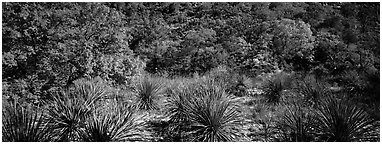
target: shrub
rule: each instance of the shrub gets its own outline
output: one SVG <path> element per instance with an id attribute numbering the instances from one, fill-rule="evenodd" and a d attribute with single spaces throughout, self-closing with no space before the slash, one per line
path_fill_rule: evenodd
<path id="1" fill-rule="evenodd" d="M 313 75 L 309 75 L 300 80 L 298 80 L 297 83 L 297 89 L 298 93 L 302 95 L 304 104 L 310 106 L 317 106 L 318 103 L 320 99 L 325 97 L 326 95 L 330 94 L 330 92 L 324 82 L 320 82 L 322 81 L 316 79 Z"/>
<path id="2" fill-rule="evenodd" d="M 2 120 L 2 141 L 5 142 L 45 142 L 51 140 L 50 128 L 47 124 L 47 122 L 44 118 L 44 113 L 40 113 L 20 106 L 15 104 L 10 104 L 3 109 Z"/>
<path id="3" fill-rule="evenodd" d="M 187 88 L 180 88 L 170 89 L 169 92 L 169 96 L 166 103 L 167 113 L 170 118 L 169 123 L 166 134 L 169 136 L 165 139 L 168 139 L 170 141 L 184 141 L 188 138 L 187 137 L 185 133 L 187 131 L 187 127 L 190 125 L 189 116 L 186 112 L 186 105 L 187 101 L 189 101 L 190 97 L 193 92 L 190 88 L 186 87 Z"/>
<path id="4" fill-rule="evenodd" d="M 54 95 L 52 100 L 47 101 L 47 117 L 50 121 L 49 125 L 53 130 L 54 139 L 58 141 L 81 141 L 81 136 L 84 132 L 83 128 L 91 114 L 97 107 L 95 105 L 97 101 L 108 96 L 109 93 L 103 84 L 100 79 L 95 79 L 83 79 L 76 81 L 74 87 L 67 89 L 69 90 L 59 92 Z"/>
<path id="5" fill-rule="evenodd" d="M 141 120 L 143 115 L 138 115 L 137 110 L 131 107 L 127 107 L 120 104 L 115 104 L 113 105 L 109 105 L 109 110 L 97 113 L 93 113 L 88 123 L 85 127 L 85 132 L 82 136 L 84 141 L 95 142 L 100 142 L 123 141 L 132 141 L 143 140 L 144 134 L 142 131 L 145 125 L 144 121 Z"/>
<path id="6" fill-rule="evenodd" d="M 223 89 L 210 81 L 201 81 L 201 83 L 187 85 L 189 86 L 173 94 L 169 99 L 168 103 L 171 107 L 170 112 L 170 121 L 180 124 L 178 131 L 182 139 L 182 140 L 197 141 L 207 141 L 211 142 L 222 141 L 234 141 L 239 137 L 237 132 L 241 124 L 239 122 L 239 113 L 237 110 L 237 105 L 231 101 L 231 96 L 225 93 Z"/>
<path id="7" fill-rule="evenodd" d="M 284 114 L 281 118 L 281 120 L 277 122 L 278 128 L 279 129 L 281 133 L 280 133 L 282 140 L 282 141 L 297 142 L 301 142 L 314 141 L 316 130 L 315 132 L 317 125 L 318 127 L 318 122 L 316 119 L 315 115 L 311 109 L 303 107 L 303 106 L 296 103 L 291 105 L 286 106 L 286 109 Z"/>
<path id="8" fill-rule="evenodd" d="M 162 82 L 157 79 L 146 76 L 147 77 L 143 77 L 142 79 L 136 87 L 136 97 L 137 105 L 140 109 L 145 110 L 155 110 L 159 109 L 159 102 L 161 101 L 162 97 L 165 94 L 165 90 L 162 84 L 164 84 Z"/>
<path id="9" fill-rule="evenodd" d="M 50 101 L 50 104 L 47 110 L 48 111 L 47 116 L 50 121 L 50 126 L 53 130 L 53 134 L 55 135 L 55 140 L 60 141 L 79 141 L 81 137 L 80 137 L 83 132 L 83 129 L 88 118 L 91 114 L 92 110 L 88 105 L 85 105 L 85 100 L 81 98 L 70 98 L 68 93 L 64 91 L 56 95 L 52 101 Z"/>
<path id="10" fill-rule="evenodd" d="M 281 102 L 282 96 L 283 96 L 282 92 L 287 89 L 290 88 L 292 79 L 290 78 L 292 77 L 282 72 L 281 72 L 279 73 L 278 73 L 269 78 L 262 87 L 263 91 L 264 91 L 264 95 L 267 99 L 267 102 L 270 103 L 276 104 L 280 102 Z"/>
<path id="11" fill-rule="evenodd" d="M 338 99 L 332 96 L 322 100 L 320 105 L 317 110 L 317 114 L 319 117 L 320 124 L 319 131 L 323 133 L 319 136 L 322 141 L 350 142 L 361 141 L 374 141 L 379 140 L 379 132 L 377 132 L 375 124 L 376 121 L 369 116 L 365 111 L 359 108 L 355 105 L 347 101 Z"/>

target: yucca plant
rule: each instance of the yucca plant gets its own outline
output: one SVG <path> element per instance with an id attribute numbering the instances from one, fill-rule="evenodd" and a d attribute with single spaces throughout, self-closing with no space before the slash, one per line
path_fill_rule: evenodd
<path id="1" fill-rule="evenodd" d="M 168 96 L 166 103 L 166 107 L 167 115 L 170 119 L 169 120 L 169 126 L 161 133 L 165 133 L 168 137 L 165 138 L 169 140 L 170 141 L 177 141 L 175 142 L 187 141 L 187 135 L 186 137 L 187 128 L 189 127 L 190 123 L 189 116 L 186 112 L 186 105 L 191 97 L 192 96 L 188 94 L 192 94 L 194 92 L 192 88 L 194 86 L 190 85 L 188 85 L 185 87 L 180 88 L 179 86 L 174 88 L 168 89 Z"/>
<path id="2" fill-rule="evenodd" d="M 44 118 L 44 112 L 35 111 L 22 107 L 16 104 L 11 104 L 3 110 L 2 119 L 2 141 L 5 142 L 44 142 L 51 141 L 50 127 L 47 125 L 47 121 Z"/>
<path id="3" fill-rule="evenodd" d="M 281 73 L 279 73 L 268 79 L 262 87 L 263 91 L 264 91 L 264 95 L 267 100 L 268 103 L 277 104 L 282 101 L 282 96 L 283 96 L 282 92 L 287 89 L 291 86 L 291 80 L 289 76 L 285 74 Z"/>
<path id="4" fill-rule="evenodd" d="M 47 117 L 50 121 L 50 126 L 53 130 L 54 137 L 56 141 L 81 141 L 81 136 L 84 131 L 84 127 L 86 124 L 86 122 L 91 115 L 92 111 L 93 111 L 97 108 L 95 105 L 96 101 L 108 96 L 108 92 L 105 85 L 102 83 L 101 79 L 98 78 L 94 79 L 81 79 L 76 81 L 74 87 L 66 90 L 61 91 L 54 95 L 52 100 L 47 101 L 48 106 L 47 109 Z"/>
<path id="5" fill-rule="evenodd" d="M 230 100 L 230 96 L 225 93 L 223 89 L 216 87 L 212 88 L 205 88 L 199 87 L 197 91 L 192 94 L 195 97 L 188 99 L 185 105 L 185 109 L 191 123 L 189 133 L 192 137 L 192 141 L 212 142 L 225 141 L 234 141 L 238 139 L 238 128 L 239 130 L 241 125 L 240 120 L 239 113 L 236 108 L 237 105 Z"/>
<path id="6" fill-rule="evenodd" d="M 320 99 L 323 98 L 330 93 L 324 83 L 318 80 L 312 76 L 308 76 L 303 79 L 304 80 L 298 81 L 297 88 L 298 92 L 303 96 L 303 100 L 305 104 L 315 106 L 319 105 L 318 104 Z"/>
<path id="7" fill-rule="evenodd" d="M 74 86 L 72 90 L 70 95 L 74 98 L 76 98 L 80 97 L 86 101 L 84 101 L 85 103 L 84 104 L 88 106 L 94 105 L 96 102 L 97 101 L 104 98 L 106 98 L 112 93 L 108 90 L 110 89 L 109 87 L 101 78 L 97 77 L 96 78 L 90 79 L 81 79 L 77 80 L 74 82 Z"/>
<path id="8" fill-rule="evenodd" d="M 315 141 L 315 136 L 316 130 L 318 126 L 318 121 L 316 120 L 316 116 L 312 109 L 310 108 L 303 107 L 302 105 L 294 103 L 290 105 L 286 106 L 286 109 L 280 120 L 277 122 L 277 126 L 281 136 L 281 141 L 298 142 L 304 142 Z"/>
<path id="9" fill-rule="evenodd" d="M 85 127 L 85 132 L 82 136 L 84 141 L 95 142 L 108 142 L 129 141 L 137 141 L 142 140 L 145 136 L 144 132 L 143 132 L 145 124 L 143 120 L 143 115 L 138 115 L 136 108 L 131 108 L 133 107 L 126 106 L 119 104 L 115 104 L 114 106 L 110 106 L 109 110 L 96 113 L 93 113 L 93 115 L 90 119 L 89 123 Z"/>
<path id="10" fill-rule="evenodd" d="M 85 104 L 85 100 L 82 98 L 70 98 L 66 92 L 62 92 L 54 97 L 47 109 L 47 117 L 50 121 L 50 126 L 53 130 L 53 134 L 55 135 L 55 141 L 80 141 L 81 135 L 84 131 L 83 130 L 86 121 L 91 114 L 92 108 L 86 105 Z"/>
<path id="11" fill-rule="evenodd" d="M 148 77 L 144 77 L 139 83 L 136 87 L 136 95 L 137 105 L 140 109 L 145 110 L 155 110 L 159 109 L 159 104 L 161 101 L 163 94 L 164 96 L 165 90 L 162 84 L 163 83 L 156 79 Z"/>
<path id="12" fill-rule="evenodd" d="M 374 141 L 379 140 L 379 132 L 377 132 L 375 124 L 377 122 L 369 116 L 365 111 L 353 104 L 347 101 L 338 99 L 334 96 L 330 96 L 330 97 L 323 99 L 317 111 L 319 117 L 320 125 L 319 129 L 322 133 L 320 137 L 322 141 L 350 142 L 367 141 Z"/>

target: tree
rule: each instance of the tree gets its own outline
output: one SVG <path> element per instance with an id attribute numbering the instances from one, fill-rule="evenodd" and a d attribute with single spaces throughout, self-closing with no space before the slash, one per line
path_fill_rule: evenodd
<path id="1" fill-rule="evenodd" d="M 45 93 L 50 90 L 64 87 L 72 84 L 74 80 L 85 77 L 94 77 L 98 76 L 116 85 L 123 85 L 128 84 L 133 76 L 137 75 L 144 65 L 139 58 L 135 58 L 132 51 L 129 49 L 130 31 L 124 19 L 124 15 L 106 6 L 99 3 L 3 3 L 3 52 L 3 79 L 12 83 L 15 80 L 20 80 L 31 81 L 28 86 L 36 84 L 41 86 L 35 90 L 27 89 L 23 89 L 35 95 Z"/>
<path id="2" fill-rule="evenodd" d="M 310 64 L 313 59 L 313 55 L 312 51 L 314 47 L 314 37 L 309 25 L 302 21 L 296 20 L 284 19 L 280 19 L 282 20 L 267 21 L 260 24 L 259 28 L 263 30 L 261 33 L 257 43 L 262 47 L 271 53 L 273 57 L 277 60 L 281 67 L 286 68 L 290 65 L 297 69 L 308 69 Z"/>

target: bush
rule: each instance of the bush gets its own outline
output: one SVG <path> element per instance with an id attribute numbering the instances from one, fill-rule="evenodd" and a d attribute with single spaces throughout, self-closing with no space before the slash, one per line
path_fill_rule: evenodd
<path id="1" fill-rule="evenodd" d="M 286 74 L 286 73 L 281 72 L 279 73 L 278 73 L 269 78 L 262 87 L 263 91 L 264 91 L 264 95 L 267 100 L 268 103 L 276 104 L 280 102 L 281 102 L 283 95 L 283 91 L 289 89 L 292 84 L 292 78 L 291 76 Z"/>
<path id="2" fill-rule="evenodd" d="M 143 77 L 136 87 L 136 95 L 137 107 L 138 105 L 139 109 L 146 110 L 157 110 L 161 107 L 159 107 L 159 103 L 161 102 L 162 97 L 165 93 L 165 90 L 163 86 L 163 82 L 156 78 L 152 78 L 148 76 L 144 76 L 146 77 Z"/>
<path id="3" fill-rule="evenodd" d="M 174 122 L 182 128 L 177 127 L 182 140 L 197 141 L 207 141 L 211 142 L 222 141 L 235 141 L 238 137 L 237 132 L 240 126 L 239 119 L 239 114 L 234 103 L 230 99 L 232 97 L 225 93 L 223 89 L 210 81 L 202 81 L 201 83 L 189 85 L 188 87 L 171 95 L 168 102 L 171 107 L 170 112 L 170 121 Z"/>
<path id="4" fill-rule="evenodd" d="M 59 92 L 54 95 L 52 100 L 47 101 L 47 117 L 50 121 L 49 125 L 53 130 L 54 139 L 58 141 L 79 141 L 83 138 L 81 136 L 84 132 L 83 128 L 86 124 L 86 122 L 91 115 L 92 112 L 97 108 L 96 104 L 100 99 L 105 98 L 109 95 L 106 86 L 102 83 L 101 79 L 82 79 L 75 81 L 75 86 L 64 91 Z"/>
<path id="5" fill-rule="evenodd" d="M 302 104 L 303 102 L 305 106 L 317 106 L 319 102 L 320 99 L 325 97 L 325 96 L 330 94 L 330 92 L 328 89 L 327 85 L 323 82 L 315 78 L 314 75 L 307 75 L 309 76 L 305 76 L 302 80 L 298 80 L 297 83 L 297 90 L 300 95 L 302 95 Z"/>
<path id="6" fill-rule="evenodd" d="M 322 141 L 350 142 L 371 141 L 379 141 L 379 133 L 375 124 L 376 120 L 372 119 L 363 109 L 359 108 L 353 104 L 348 101 L 338 99 L 332 96 L 322 100 L 320 105 L 317 111 L 318 119 L 320 123 L 319 131 L 321 132 L 320 137 Z"/>
<path id="7" fill-rule="evenodd" d="M 77 141 L 81 140 L 81 136 L 84 132 L 83 129 L 89 116 L 91 116 L 92 108 L 84 103 L 88 103 L 82 98 L 70 98 L 69 94 L 64 91 L 56 95 L 52 101 L 50 101 L 50 104 L 47 110 L 48 111 L 47 116 L 50 121 L 50 126 L 53 130 L 53 135 L 55 135 L 55 140 L 60 141 Z"/>
<path id="8" fill-rule="evenodd" d="M 226 92 L 240 97 L 246 95 L 246 89 L 250 87 L 252 87 L 252 83 L 250 79 L 246 76 L 242 74 L 240 74 L 225 66 L 220 66 L 216 68 L 215 68 L 208 72 L 205 76 L 209 79 L 218 83 L 224 88 Z"/>
<path id="9" fill-rule="evenodd" d="M 303 107 L 303 106 L 296 103 L 285 107 L 287 108 L 286 109 L 286 110 L 280 121 L 279 120 L 277 124 L 280 131 L 281 139 L 281 141 L 298 142 L 300 142 L 315 141 L 316 127 L 318 126 L 318 122 L 312 109 Z"/>
<path id="10" fill-rule="evenodd" d="M 142 118 L 143 115 L 138 115 L 138 111 L 134 108 L 115 103 L 111 105 L 110 104 L 108 110 L 105 111 L 95 112 L 85 127 L 85 132 L 82 136 L 84 141 L 95 142 L 101 142 L 122 141 L 138 141 L 143 139 L 145 135 L 142 131 L 143 131 L 145 124 Z"/>
<path id="11" fill-rule="evenodd" d="M 17 104 L 10 104 L 3 109 L 2 122 L 2 141 L 5 142 L 44 142 L 51 141 L 52 137 L 50 133 L 51 128 L 47 125 L 48 123 L 44 117 L 44 113 L 42 113 L 22 107 Z"/>

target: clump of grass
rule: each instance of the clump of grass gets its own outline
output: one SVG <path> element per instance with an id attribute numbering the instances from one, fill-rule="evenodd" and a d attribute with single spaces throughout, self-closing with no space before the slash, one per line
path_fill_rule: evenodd
<path id="1" fill-rule="evenodd" d="M 252 82 L 251 82 L 250 78 L 231 69 L 225 66 L 217 66 L 219 67 L 213 69 L 204 76 L 216 83 L 219 83 L 220 86 L 225 89 L 226 92 L 234 95 L 240 97 L 246 95 L 246 89 L 252 86 Z"/>
<path id="2" fill-rule="evenodd" d="M 162 84 L 164 83 L 158 80 L 160 79 L 157 79 L 146 76 L 147 77 L 142 78 L 142 80 L 137 84 L 136 89 L 136 100 L 138 108 L 144 110 L 157 110 L 161 107 L 159 107 L 159 102 L 161 102 L 162 96 L 165 94 L 165 90 Z"/>
<path id="3" fill-rule="evenodd" d="M 20 106 L 16 104 L 10 104 L 4 108 L 2 116 L 2 141 L 5 142 L 44 142 L 51 141 L 52 137 L 51 138 L 50 127 L 46 124 L 48 124 L 44 117 L 44 113 L 40 113 Z"/>
<path id="4" fill-rule="evenodd" d="M 377 132 L 375 123 L 377 121 L 370 117 L 367 112 L 353 104 L 348 101 L 338 99 L 332 96 L 322 100 L 320 105 L 317 110 L 317 114 L 320 122 L 319 130 L 323 133 L 320 137 L 322 141 L 350 142 L 369 141 L 379 141 L 379 132 Z"/>

